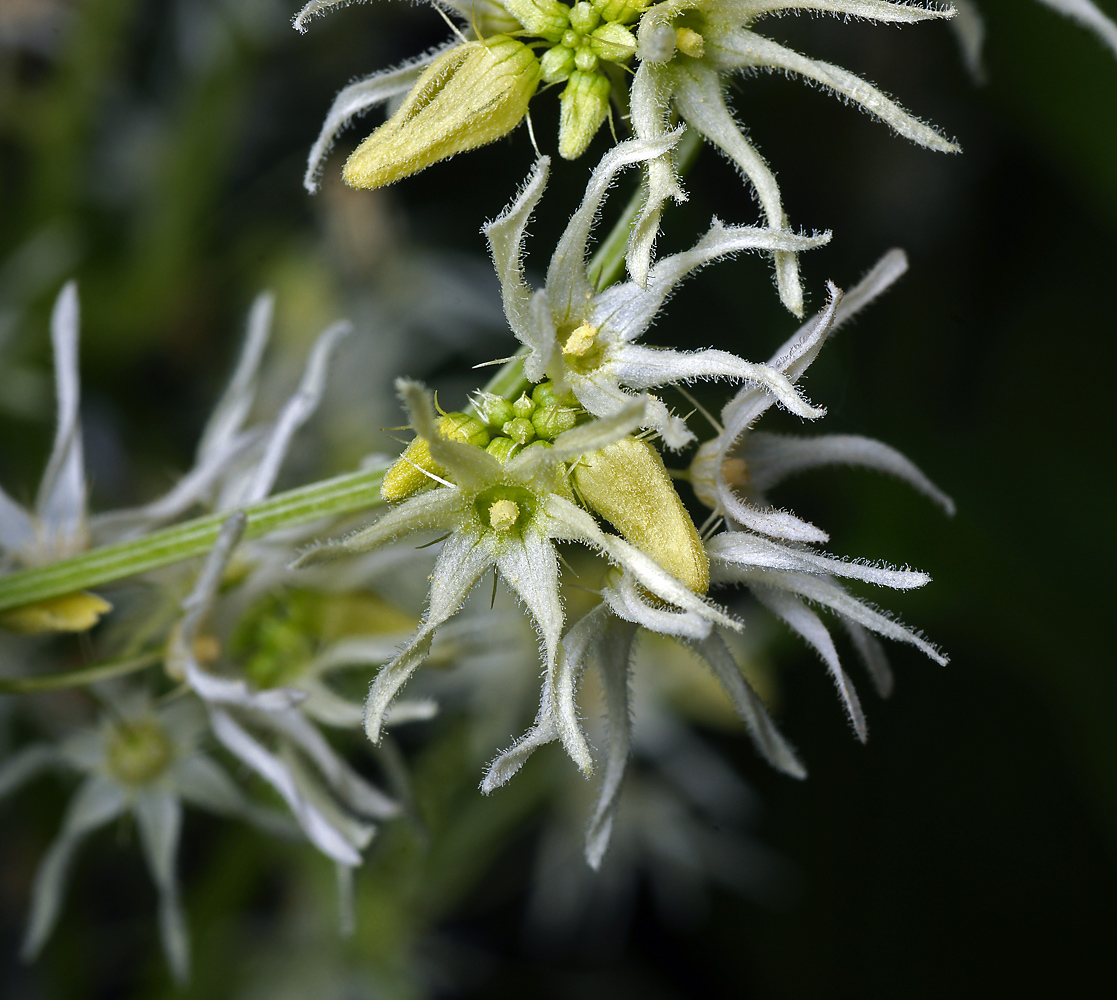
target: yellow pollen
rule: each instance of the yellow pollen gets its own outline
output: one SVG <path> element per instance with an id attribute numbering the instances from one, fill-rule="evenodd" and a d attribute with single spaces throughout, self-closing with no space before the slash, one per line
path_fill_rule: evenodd
<path id="1" fill-rule="evenodd" d="M 678 49 L 686 55 L 696 59 L 704 56 L 704 40 L 702 35 L 697 32 L 685 27 L 679 27 L 676 32 L 676 44 Z"/>
<path id="2" fill-rule="evenodd" d="M 593 346 L 598 329 L 586 323 L 580 326 L 571 333 L 562 349 L 563 354 L 580 357 L 586 354 Z"/>
<path id="3" fill-rule="evenodd" d="M 489 518 L 491 526 L 498 531 L 509 531 L 516 523 L 520 514 L 520 507 L 514 502 L 507 499 L 501 499 L 493 503 L 489 509 Z"/>

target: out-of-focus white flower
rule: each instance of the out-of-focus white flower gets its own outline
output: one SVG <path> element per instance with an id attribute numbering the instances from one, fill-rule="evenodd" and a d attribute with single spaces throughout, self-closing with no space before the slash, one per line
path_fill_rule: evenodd
<path id="1" fill-rule="evenodd" d="M 0 796 L 7 795 L 48 767 L 70 770 L 86 775 L 67 809 L 60 832 L 38 868 L 32 890 L 32 905 L 23 953 L 28 960 L 36 957 L 49 937 L 61 911 L 68 873 L 76 852 L 87 835 L 127 813 L 136 821 L 144 856 L 159 894 L 159 925 L 166 957 L 177 979 L 185 980 L 189 967 L 188 935 L 180 904 L 176 868 L 184 802 L 221 815 L 245 818 L 274 832 L 289 833 L 291 826 L 281 815 L 253 804 L 200 746 L 206 731 L 205 715 L 196 699 L 180 699 L 156 710 L 143 692 L 104 685 L 101 690 L 111 709 L 98 726 L 75 732 L 59 744 L 30 744 L 12 756 L 0 768 Z"/>
<path id="2" fill-rule="evenodd" d="M 972 0 L 954 0 L 958 15 L 952 23 L 967 68 L 977 81 L 982 81 L 985 75 L 982 60 L 982 53 L 985 36 L 985 26 L 977 4 Z M 1117 23 L 1103 12 L 1092 0 L 1036 0 L 1091 31 L 1117 56 Z"/>
<path id="3" fill-rule="evenodd" d="M 550 160 L 541 157 L 517 199 L 485 230 L 501 286 L 505 312 L 513 333 L 528 350 L 523 363 L 527 381 L 553 380 L 559 397 L 571 392 L 589 413 L 604 418 L 631 402 L 635 391 L 717 377 L 747 382 L 769 390 L 784 407 L 806 418 L 818 417 L 824 412 L 807 404 L 780 372 L 717 349 L 686 352 L 636 345 L 679 282 L 706 264 L 745 250 L 769 250 L 790 253 L 826 244 L 829 233 L 807 237 L 781 231 L 724 225 L 715 219 L 707 233 L 689 250 L 663 258 L 649 270 L 643 285 L 628 281 L 596 293 L 586 270 L 587 242 L 613 179 L 622 168 L 666 154 L 679 140 L 681 129 L 648 141 L 632 140 L 610 149 L 593 173 L 582 201 L 555 248 L 543 288 L 533 291 L 525 284 L 522 261 L 525 229 L 546 185 Z M 679 449 L 695 438 L 682 420 L 653 397 L 644 426 L 659 433 L 669 448 Z"/>
<path id="4" fill-rule="evenodd" d="M 776 177 L 740 127 L 726 101 L 725 86 L 729 74 L 761 70 L 781 71 L 811 81 L 858 105 L 916 143 L 938 151 L 955 152 L 959 147 L 900 107 L 876 87 L 840 66 L 809 58 L 753 31 L 754 23 L 765 16 L 800 11 L 897 23 L 907 23 L 952 16 L 953 8 L 938 9 L 882 0 L 665 0 L 650 7 L 640 20 L 638 35 L 640 64 L 630 89 L 631 123 L 636 137 L 650 140 L 666 134 L 673 110 L 733 162 L 754 187 L 769 227 L 784 231 L 788 226 Z M 643 286 L 649 279 L 651 253 L 666 200 L 683 200 L 671 153 L 666 151 L 647 163 L 647 198 L 630 240 L 627 265 L 634 280 Z M 795 315 L 802 315 L 803 303 L 796 253 L 780 250 L 773 255 L 781 300 Z"/>
<path id="5" fill-rule="evenodd" d="M 841 665 L 829 631 L 808 604 L 817 604 L 837 614 L 883 694 L 892 684 L 884 652 L 869 631 L 913 645 L 938 663 L 948 662 L 935 646 L 887 614 L 850 594 L 837 578 L 850 579 L 902 590 L 923 586 L 931 579 L 926 573 L 834 557 L 811 547 L 828 539 L 827 533 L 789 512 L 769 506 L 766 492 L 796 472 L 830 464 L 860 465 L 900 477 L 953 513 L 953 503 L 895 448 L 853 434 L 805 438 L 756 432 L 751 428 L 773 402 L 764 393 L 746 388 L 727 404 L 721 415 L 723 430 L 699 449 L 690 469 L 690 480 L 699 498 L 726 522 L 728 528 L 707 541 L 712 584 L 745 584 L 756 599 L 802 637 L 821 656 L 833 678 L 856 733 L 864 741 L 868 732 L 854 687 Z M 829 334 L 885 290 L 907 269 L 902 251 L 890 251 L 847 296 L 832 287 L 828 305 L 786 342 L 769 363 L 796 382 L 815 358 Z"/>

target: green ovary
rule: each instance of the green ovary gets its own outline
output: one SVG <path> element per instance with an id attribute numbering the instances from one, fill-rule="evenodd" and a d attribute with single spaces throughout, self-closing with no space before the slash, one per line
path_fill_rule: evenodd
<path id="1" fill-rule="evenodd" d="M 107 749 L 107 766 L 112 776 L 122 783 L 131 786 L 142 786 L 152 783 L 165 772 L 173 757 L 173 747 L 163 727 L 155 719 L 148 719 L 114 725 L 110 732 Z"/>

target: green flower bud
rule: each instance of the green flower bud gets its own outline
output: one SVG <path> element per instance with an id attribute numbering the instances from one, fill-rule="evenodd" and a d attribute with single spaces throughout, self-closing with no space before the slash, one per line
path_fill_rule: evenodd
<path id="1" fill-rule="evenodd" d="M 503 433 L 518 444 L 523 445 L 535 438 L 535 429 L 531 421 L 524 417 L 517 417 L 503 426 Z"/>
<path id="2" fill-rule="evenodd" d="M 501 396 L 483 391 L 479 391 L 473 398 L 474 405 L 487 425 L 491 427 L 500 427 L 516 415 L 513 411 L 511 403 Z"/>
<path id="3" fill-rule="evenodd" d="M 556 45 L 545 52 L 540 60 L 543 81 L 547 83 L 560 82 L 568 78 L 575 68 L 575 51 L 563 45 Z"/>
<path id="4" fill-rule="evenodd" d="M 648 3 L 634 2 L 630 0 L 590 0 L 591 5 L 601 16 L 605 21 L 626 24 L 634 23 L 648 7 Z"/>
<path id="5" fill-rule="evenodd" d="M 539 383 L 534 386 L 532 390 L 532 400 L 540 407 L 555 405 L 559 404 L 554 389 L 554 385 L 552 381 L 549 380 Z"/>
<path id="6" fill-rule="evenodd" d="M 530 418 L 535 410 L 536 405 L 532 398 L 528 396 L 525 391 L 516 401 L 511 404 L 515 417 L 524 418 Z"/>
<path id="7" fill-rule="evenodd" d="M 508 437 L 499 437 L 493 439 L 487 447 L 486 452 L 491 455 L 503 464 L 505 463 L 519 450 L 520 446 L 517 442 Z"/>
<path id="8" fill-rule="evenodd" d="M 539 438 L 552 439 L 561 433 L 574 427 L 577 419 L 575 410 L 553 404 L 552 405 L 540 407 L 532 417 L 532 424 Z"/>
<path id="9" fill-rule="evenodd" d="M 575 159 L 583 153 L 596 134 L 608 113 L 611 86 L 608 78 L 599 73 L 584 72 L 576 70 L 571 76 L 560 98 L 559 152 L 562 157 L 569 160 Z"/>
<path id="10" fill-rule="evenodd" d="M 636 39 L 628 29 L 617 23 L 606 23 L 591 32 L 589 49 L 603 60 L 614 62 L 624 62 L 635 55 L 637 44 Z"/>
<path id="11" fill-rule="evenodd" d="M 528 33 L 542 37 L 553 42 L 558 41 L 569 26 L 569 8 L 557 0 L 504 0 L 504 9 L 518 20 Z"/>
<path id="12" fill-rule="evenodd" d="M 541 77 L 540 63 L 528 46 L 505 35 L 495 35 L 487 39 L 465 43 L 444 53 L 422 74 L 397 112 L 358 147 L 345 164 L 342 176 L 351 187 L 375 189 L 397 181 L 457 153 L 484 145 L 509 133 L 523 118 Z"/>
<path id="13" fill-rule="evenodd" d="M 709 562 L 698 532 L 680 499 L 657 451 L 646 441 L 628 437 L 583 457 L 572 470 L 574 485 L 586 506 L 610 522 L 628 541 L 642 550 L 696 593 L 705 595 L 709 586 Z"/>
<path id="14" fill-rule="evenodd" d="M 569 14 L 570 26 L 583 35 L 590 33 L 600 22 L 600 15 L 591 4 L 583 0 L 571 8 Z"/>
<path id="15" fill-rule="evenodd" d="M 575 53 L 575 63 L 576 69 L 587 73 L 591 73 L 596 70 L 599 62 L 598 58 L 589 47 L 580 47 Z"/>
<path id="16" fill-rule="evenodd" d="M 445 477 L 445 471 L 433 461 L 427 441 L 420 437 L 411 441 L 400 457 L 386 472 L 381 484 L 381 497 L 386 503 L 397 503 L 438 483 L 425 473 Z M 439 434 L 444 438 L 482 447 L 489 443 L 490 436 L 484 424 L 477 418 L 461 412 L 443 414 L 438 421 Z"/>

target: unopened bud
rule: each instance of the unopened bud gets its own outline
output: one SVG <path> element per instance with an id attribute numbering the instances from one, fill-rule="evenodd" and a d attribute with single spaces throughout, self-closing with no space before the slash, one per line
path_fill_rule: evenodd
<path id="1" fill-rule="evenodd" d="M 601 16 L 605 21 L 626 24 L 634 23 L 648 7 L 648 3 L 638 2 L 632 2 L 632 0 L 590 0 L 591 5 Z"/>
<path id="2" fill-rule="evenodd" d="M 37 634 L 53 632 L 83 632 L 92 628 L 104 614 L 112 609 L 112 604 L 97 595 L 86 590 L 47 599 L 23 606 L 0 612 L 0 628 L 24 634 Z"/>
<path id="3" fill-rule="evenodd" d="M 705 595 L 709 586 L 709 562 L 700 538 L 657 451 L 647 441 L 627 437 L 583 457 L 572 469 L 574 486 L 587 506 L 612 524 L 623 536 L 696 593 Z"/>
<path id="4" fill-rule="evenodd" d="M 566 5 L 556 0 L 504 0 L 503 5 L 506 11 L 516 18 L 529 34 L 539 36 L 553 42 L 558 40 L 569 25 L 569 10 Z"/>
<path id="5" fill-rule="evenodd" d="M 571 76 L 560 98 L 559 152 L 562 157 L 569 160 L 575 159 L 585 151 L 607 116 L 611 86 L 608 78 L 599 73 L 589 73 L 576 70 Z"/>
<path id="6" fill-rule="evenodd" d="M 566 80 L 575 69 L 575 54 L 574 50 L 564 45 L 556 45 L 545 52 L 540 60 L 542 80 L 547 83 L 554 83 Z"/>
<path id="7" fill-rule="evenodd" d="M 614 62 L 623 62 L 635 55 L 637 46 L 636 39 L 628 29 L 617 23 L 607 23 L 594 30 L 590 36 L 590 50 L 603 60 Z"/>
<path id="8" fill-rule="evenodd" d="M 507 134 L 522 120 L 541 77 L 540 63 L 528 46 L 505 35 L 495 35 L 487 39 L 465 43 L 444 53 L 423 73 L 396 113 L 357 148 L 345 164 L 343 178 L 352 187 L 372 189 L 382 187 L 460 152 L 482 146 Z"/>
<path id="9" fill-rule="evenodd" d="M 389 503 L 396 503 L 408 498 L 421 491 L 438 484 L 431 474 L 441 477 L 446 475 L 445 471 L 433 461 L 428 442 L 421 437 L 411 441 L 400 457 L 385 473 L 380 490 L 382 499 Z M 490 436 L 484 424 L 477 418 L 461 412 L 443 414 L 438 420 L 439 435 L 448 440 L 457 441 L 483 448 L 489 443 Z"/>

